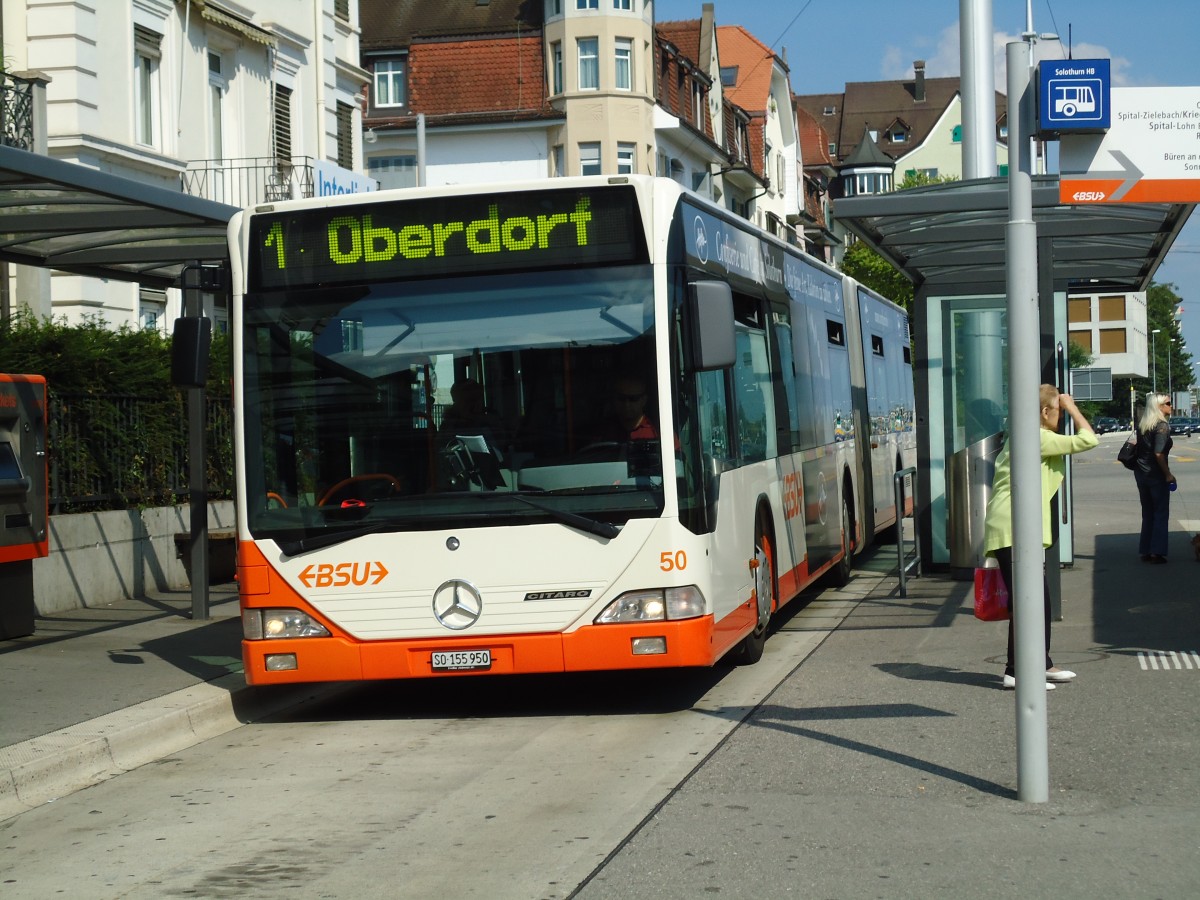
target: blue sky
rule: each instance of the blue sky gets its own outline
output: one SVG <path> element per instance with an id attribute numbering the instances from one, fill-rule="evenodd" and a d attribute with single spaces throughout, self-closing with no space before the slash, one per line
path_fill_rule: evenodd
<path id="1" fill-rule="evenodd" d="M 925 59 L 929 77 L 959 75 L 958 32 L 959 0 L 772 0 L 713 0 L 717 25 L 741 25 L 777 52 L 786 51 L 793 92 L 801 94 L 841 91 L 847 81 L 887 80 L 911 77 L 913 60 Z M 1033 26 L 1038 33 L 1058 33 L 1062 44 L 1042 42 L 1041 51 L 1054 58 L 1064 58 L 1069 37 L 1073 58 L 1110 58 L 1114 86 L 1200 86 L 1197 39 L 1200 34 L 1200 2 L 1185 0 L 1032 0 Z M 1200 362 L 1200 210 L 1194 213 L 1154 278 L 1174 284 L 1185 301 L 1181 328 L 1190 352 Z M 1004 45 L 1025 31 L 1027 0 L 991 0 L 998 61 L 996 85 L 1003 92 L 1006 82 L 1003 70 Z M 655 15 L 658 21 L 699 18 L 703 0 L 656 0 Z"/>

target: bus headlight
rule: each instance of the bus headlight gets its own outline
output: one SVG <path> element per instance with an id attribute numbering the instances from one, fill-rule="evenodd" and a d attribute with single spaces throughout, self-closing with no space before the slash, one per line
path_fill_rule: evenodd
<path id="1" fill-rule="evenodd" d="M 281 638 L 324 637 L 330 636 L 330 632 L 322 624 L 306 613 L 293 609 L 247 609 L 242 612 L 243 633 L 246 640 L 257 640 Z"/>
<path id="2" fill-rule="evenodd" d="M 612 601 L 595 620 L 595 624 L 611 624 L 686 619 L 704 615 L 706 611 L 705 599 L 699 588 L 692 585 L 661 590 L 646 590 L 626 592 Z"/>

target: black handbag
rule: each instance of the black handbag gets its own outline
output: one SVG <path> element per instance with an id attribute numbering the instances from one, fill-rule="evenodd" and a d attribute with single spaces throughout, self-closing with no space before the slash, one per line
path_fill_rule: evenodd
<path id="1" fill-rule="evenodd" d="M 1138 444 L 1138 432 L 1132 431 L 1128 439 L 1121 445 L 1116 458 L 1127 468 L 1131 470 L 1135 469 L 1137 456 Z"/>

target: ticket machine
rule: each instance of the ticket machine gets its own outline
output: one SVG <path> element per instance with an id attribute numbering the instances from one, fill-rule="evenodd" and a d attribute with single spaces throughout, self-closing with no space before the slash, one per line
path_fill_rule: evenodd
<path id="1" fill-rule="evenodd" d="M 0 374 L 0 640 L 33 633 L 35 616 L 32 560 L 48 555 L 47 409 L 45 379 L 41 376 Z"/>

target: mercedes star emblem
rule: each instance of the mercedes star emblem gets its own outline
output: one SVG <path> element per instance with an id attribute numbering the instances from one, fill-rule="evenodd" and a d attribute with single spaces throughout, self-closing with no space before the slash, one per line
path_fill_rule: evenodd
<path id="1" fill-rule="evenodd" d="M 440 624 L 452 630 L 465 630 L 477 622 L 482 612 L 482 599 L 478 590 L 468 582 L 456 579 L 452 579 L 439 586 L 433 596 L 432 606 L 434 615 Z"/>

